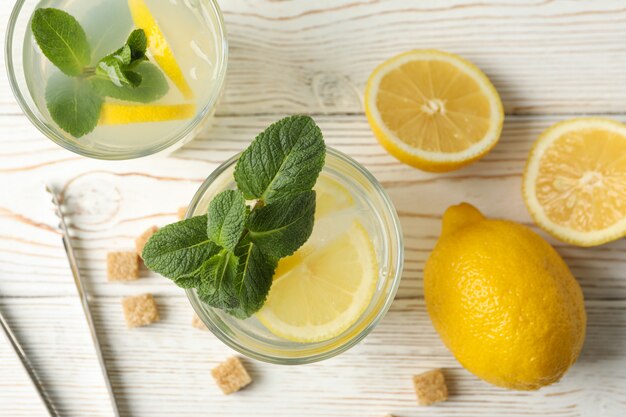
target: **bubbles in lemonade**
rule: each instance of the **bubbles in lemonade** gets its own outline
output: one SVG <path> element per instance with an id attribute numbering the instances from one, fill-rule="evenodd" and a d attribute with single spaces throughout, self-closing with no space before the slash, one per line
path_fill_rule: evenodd
<path id="1" fill-rule="evenodd" d="M 174 137 L 185 134 L 191 120 L 204 110 L 206 105 L 218 96 L 221 86 L 216 83 L 219 68 L 218 61 L 222 59 L 224 44 L 221 37 L 219 17 L 208 1 L 194 0 L 92 0 L 88 2 L 67 0 L 44 0 L 39 3 L 39 8 L 54 8 L 62 10 L 74 17 L 85 31 L 91 52 L 90 67 L 95 67 L 99 60 L 117 50 L 124 44 L 132 31 L 142 25 L 148 39 L 147 61 L 163 74 L 167 87 L 163 87 L 164 95 L 148 102 L 127 101 L 105 96 L 99 122 L 91 132 L 79 137 L 73 137 L 70 133 L 64 132 L 67 139 L 93 151 L 134 153 L 144 149 L 166 148 Z M 56 128 L 60 127 L 53 120 L 46 102 L 46 87 L 52 76 L 62 76 L 59 69 L 44 56 L 34 37 L 30 32 L 25 38 L 24 53 L 24 71 L 29 90 L 38 109 Z M 179 66 L 183 84 L 189 86 L 187 91 L 181 90 L 181 81 L 172 77 L 168 67 L 171 63 L 160 61 L 154 54 L 164 53 L 164 45 L 152 37 L 155 30 L 162 34 L 173 55 L 174 66 Z M 104 122 L 104 105 L 122 105 L 112 124 Z M 147 23 L 130 10 L 138 7 L 148 10 L 156 27 L 144 27 Z M 171 120 L 145 121 L 149 120 L 167 119 Z"/>

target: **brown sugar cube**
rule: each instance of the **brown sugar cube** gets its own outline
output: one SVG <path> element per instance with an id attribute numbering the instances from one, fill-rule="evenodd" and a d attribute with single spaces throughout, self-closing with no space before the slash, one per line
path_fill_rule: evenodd
<path id="1" fill-rule="evenodd" d="M 414 387 L 417 397 L 418 404 L 426 406 L 439 402 L 447 400 L 448 396 L 448 392 L 444 376 L 441 369 L 435 369 L 415 376 L 414 375 L 413 380 Z"/>
<path id="2" fill-rule="evenodd" d="M 217 384 L 225 395 L 228 395 L 237 391 L 238 391 L 252 382 L 253 381 L 241 362 L 237 357 L 231 357 L 214 368 L 211 373 Z"/>
<path id="3" fill-rule="evenodd" d="M 135 244 L 137 255 L 141 257 L 142 252 L 145 245 L 151 236 L 158 231 L 158 227 L 156 226 L 152 226 L 141 234 L 140 236 L 136 238 L 135 243 Z"/>
<path id="4" fill-rule="evenodd" d="M 139 258 L 136 252 L 109 252 L 107 255 L 107 275 L 109 281 L 129 281 L 138 279 L 139 275 Z"/>
<path id="5" fill-rule="evenodd" d="M 159 315 L 156 303 L 152 295 L 150 293 L 141 295 L 127 297 L 122 300 L 122 305 L 124 312 L 125 318 L 128 328 L 132 328 L 136 327 L 145 326 L 153 323 L 159 321 Z"/>
<path id="6" fill-rule="evenodd" d="M 192 327 L 202 330 L 208 330 L 206 326 L 198 316 L 198 315 L 194 313 L 192 320 Z"/>
<path id="7" fill-rule="evenodd" d="M 181 220 L 185 219 L 186 214 L 188 207 L 184 206 L 186 207 L 179 207 L 177 213 L 178 219 Z"/>

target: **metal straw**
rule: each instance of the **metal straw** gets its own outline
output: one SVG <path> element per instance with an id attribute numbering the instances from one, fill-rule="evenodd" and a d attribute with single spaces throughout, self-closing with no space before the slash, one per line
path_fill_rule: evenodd
<path id="1" fill-rule="evenodd" d="M 55 214 L 59 219 L 59 227 L 62 233 L 64 246 L 73 276 L 74 280 L 89 329 L 105 383 L 108 393 L 114 416 L 119 417 L 119 413 L 115 397 L 105 363 L 91 313 L 88 301 L 88 296 L 84 288 L 82 279 L 77 264 L 69 233 L 59 201 L 55 192 L 50 186 L 46 185 L 46 191 L 51 195 L 55 210 Z"/>
<path id="2" fill-rule="evenodd" d="M 42 384 L 35 371 L 18 341 L 8 325 L 2 313 L 0 311 L 0 324 L 6 336 L 16 353 L 29 376 L 40 398 L 44 404 L 48 412 L 51 417 L 60 417 L 50 398 L 44 389 Z"/>

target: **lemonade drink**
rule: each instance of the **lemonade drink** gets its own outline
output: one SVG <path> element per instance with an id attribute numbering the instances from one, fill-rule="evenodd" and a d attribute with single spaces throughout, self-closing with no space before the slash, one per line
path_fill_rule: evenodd
<path id="1" fill-rule="evenodd" d="M 280 261 L 267 299 L 261 310 L 248 319 L 242 320 L 207 305 L 200 300 L 194 290 L 186 291 L 195 310 L 212 331 L 228 345 L 251 357 L 277 363 L 305 363 L 324 359 L 347 349 L 359 341 L 385 313 L 393 298 L 399 282 L 402 261 L 400 233 L 395 212 L 384 194 L 379 194 L 378 185 L 368 173 L 344 155 L 332 149 L 328 149 L 325 165 L 314 188 L 317 195 L 315 221 L 311 237 L 295 254 Z M 203 185 L 194 198 L 187 214 L 188 218 L 206 213 L 210 201 L 223 190 L 236 188 L 233 173 L 236 159 L 224 163 Z"/>
<path id="2" fill-rule="evenodd" d="M 73 16 L 83 28 L 89 42 L 92 67 L 98 65 L 98 60 L 119 48 L 134 29 L 143 28 L 148 38 L 147 62 L 159 71 L 166 83 L 165 94 L 155 100 L 144 102 L 119 100 L 115 97 L 104 97 L 104 104 L 121 105 L 108 113 L 110 119 L 106 121 L 103 109 L 98 125 L 90 132 L 79 137 L 59 129 L 66 140 L 93 156 L 126 155 L 147 153 L 169 147 L 174 138 L 186 135 L 188 139 L 191 122 L 212 112 L 222 86 L 221 76 L 225 46 L 221 31 L 221 16 L 209 1 L 109 0 L 82 2 L 63 0 L 49 0 L 39 2 L 38 8 L 57 8 Z M 39 112 L 58 128 L 47 104 L 46 89 L 53 78 L 64 75 L 43 54 L 29 27 L 24 40 L 23 56 L 24 74 L 30 95 Z M 169 61 L 158 57 L 165 52 L 171 56 Z M 150 78 L 143 73 L 145 85 L 149 87 Z M 153 17 L 146 19 L 146 12 Z"/>

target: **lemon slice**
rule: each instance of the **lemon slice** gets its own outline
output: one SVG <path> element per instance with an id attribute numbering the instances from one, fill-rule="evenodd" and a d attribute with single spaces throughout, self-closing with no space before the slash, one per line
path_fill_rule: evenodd
<path id="1" fill-rule="evenodd" d="M 156 62 L 177 87 L 187 100 L 191 100 L 194 96 L 192 91 L 185 79 L 170 47 L 157 22 L 151 13 L 144 0 L 128 0 L 129 9 L 136 26 L 144 30 L 148 39 L 148 49 Z"/>
<path id="2" fill-rule="evenodd" d="M 159 105 L 140 105 L 112 103 L 103 103 L 99 121 L 99 125 L 107 125 L 154 122 L 168 121 L 189 119 L 195 115 L 196 109 L 195 104 Z"/>
<path id="3" fill-rule="evenodd" d="M 558 123 L 541 134 L 531 151 L 525 170 L 523 185 L 524 200 L 532 216 L 539 226 L 558 239 L 580 246 L 594 246 L 626 236 L 626 125 L 609 119 L 597 118 L 579 118 Z"/>
<path id="4" fill-rule="evenodd" d="M 496 90 L 485 74 L 476 66 L 456 55 L 434 50 L 414 50 L 397 56 L 385 62 L 375 69 L 368 81 L 365 94 L 365 111 L 372 130 L 379 141 L 390 153 L 401 161 L 422 170 L 438 172 L 458 169 L 484 156 L 497 142 L 500 136 L 504 118 L 502 103 Z"/>
<path id="5" fill-rule="evenodd" d="M 316 220 L 330 215 L 336 212 L 350 208 L 355 204 L 352 196 L 348 190 L 343 185 L 333 178 L 326 176 L 320 176 L 317 181 L 315 186 L 316 196 L 316 209 L 315 216 Z"/>
<path id="6" fill-rule="evenodd" d="M 378 269 L 374 249 L 369 235 L 360 223 L 354 221 L 345 232 L 330 242 L 322 242 L 312 236 L 303 247 L 293 255 L 280 261 L 274 279 L 267 301 L 256 316 L 265 327 L 279 337 L 297 342 L 307 343 L 328 340 L 344 332 L 361 316 L 368 306 L 373 296 L 378 275 Z"/>

